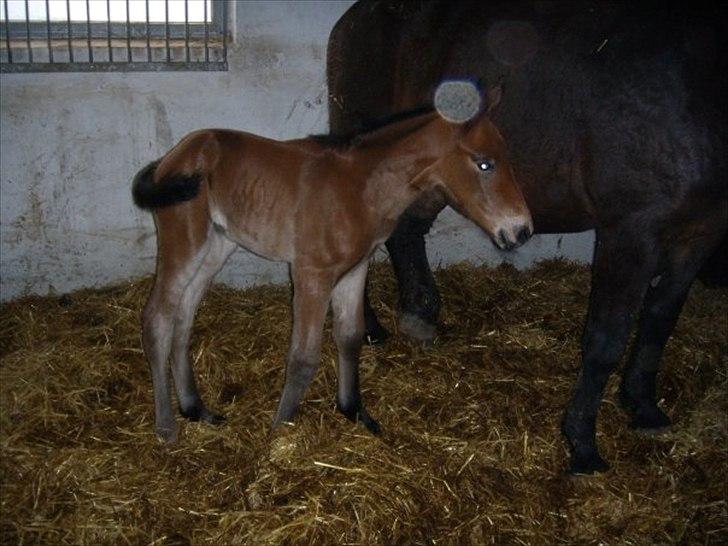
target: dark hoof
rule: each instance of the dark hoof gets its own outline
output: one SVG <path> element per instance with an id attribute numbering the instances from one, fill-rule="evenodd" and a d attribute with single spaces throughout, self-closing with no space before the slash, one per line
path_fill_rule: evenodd
<path id="1" fill-rule="evenodd" d="M 178 435 L 178 426 L 174 423 L 166 426 L 155 426 L 155 433 L 164 443 L 171 444 L 175 443 L 177 439 Z"/>
<path id="2" fill-rule="evenodd" d="M 187 410 L 181 410 L 181 415 L 192 422 L 203 421 L 214 425 L 219 424 L 225 421 L 225 416 L 210 411 L 204 407 L 194 407 Z"/>
<path id="3" fill-rule="evenodd" d="M 653 402 L 647 402 L 639 403 L 634 401 L 622 390 L 619 398 L 621 406 L 626 412 L 632 416 L 632 420 L 630 424 L 630 428 L 647 433 L 656 433 L 663 432 L 672 424 L 670 418 Z"/>
<path id="4" fill-rule="evenodd" d="M 658 434 L 667 431 L 672 424 L 669 417 L 661 410 L 657 406 L 647 411 L 641 411 L 633 415 L 633 418 L 630 424 L 630 428 L 634 429 L 641 432 L 649 434 Z"/>
<path id="5" fill-rule="evenodd" d="M 351 409 L 346 409 L 337 404 L 337 409 L 350 421 L 354 423 L 361 422 L 373 435 L 379 435 L 381 432 L 381 428 L 378 422 L 370 416 L 366 410 L 361 406 Z"/>
<path id="6" fill-rule="evenodd" d="M 379 345 L 384 343 L 388 339 L 390 335 L 388 331 L 381 326 L 378 323 L 375 327 L 369 328 L 367 330 L 364 337 L 364 342 L 368 345 Z"/>
<path id="7" fill-rule="evenodd" d="M 201 419 L 206 422 L 211 424 L 216 425 L 220 424 L 226 421 L 225 415 L 207 411 Z"/>
<path id="8" fill-rule="evenodd" d="M 372 434 L 377 435 L 381 435 L 381 428 L 378 422 L 369 415 L 366 411 L 362 409 L 359 413 L 359 420 Z"/>
<path id="9" fill-rule="evenodd" d="M 611 467 L 599 454 L 596 450 L 585 453 L 573 453 L 570 462 L 569 473 L 575 475 L 587 475 L 606 471 Z"/>
<path id="10" fill-rule="evenodd" d="M 420 342 L 427 344 L 431 344 L 434 340 L 436 335 L 436 326 L 413 314 L 407 313 L 403 313 L 399 321 L 399 331 L 414 340 Z"/>

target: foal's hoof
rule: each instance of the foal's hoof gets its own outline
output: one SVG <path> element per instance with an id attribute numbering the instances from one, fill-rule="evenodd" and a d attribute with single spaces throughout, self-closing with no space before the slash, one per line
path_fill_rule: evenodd
<path id="1" fill-rule="evenodd" d="M 378 324 L 374 327 L 368 328 L 364 336 L 364 342 L 368 345 L 378 345 L 382 344 L 386 342 L 390 335 L 388 331 Z"/>
<path id="2" fill-rule="evenodd" d="M 400 332 L 416 341 L 424 343 L 429 345 L 433 342 L 436 335 L 436 326 L 413 314 L 409 313 L 403 313 L 399 321 L 399 328 Z"/>
<path id="3" fill-rule="evenodd" d="M 568 472 L 571 474 L 580 475 L 587 475 L 606 471 L 611 467 L 599 454 L 596 450 L 587 452 L 581 453 L 572 453 Z"/>
<path id="4" fill-rule="evenodd" d="M 212 412 L 204 407 L 194 407 L 187 410 L 181 410 L 181 415 L 192 422 L 203 421 L 214 425 L 219 424 L 225 421 L 225 417 L 223 415 Z"/>
<path id="5" fill-rule="evenodd" d="M 366 411 L 362 409 L 359 413 L 359 420 L 372 434 L 377 435 L 381 435 L 381 427 L 377 421 L 369 415 Z"/>
<path id="6" fill-rule="evenodd" d="M 161 439 L 164 443 L 171 444 L 176 442 L 178 435 L 178 428 L 176 424 L 173 424 L 168 426 L 155 426 L 155 433 L 159 439 Z"/>
<path id="7" fill-rule="evenodd" d="M 357 408 L 350 409 L 346 409 L 337 404 L 337 409 L 349 420 L 354 423 L 360 422 L 373 434 L 378 436 L 381 432 L 381 428 L 378 422 L 368 414 L 365 408 L 361 406 Z"/>
<path id="8" fill-rule="evenodd" d="M 216 425 L 220 424 L 226 421 L 226 419 L 224 415 L 208 411 L 201 419 L 206 422 L 211 424 Z"/>

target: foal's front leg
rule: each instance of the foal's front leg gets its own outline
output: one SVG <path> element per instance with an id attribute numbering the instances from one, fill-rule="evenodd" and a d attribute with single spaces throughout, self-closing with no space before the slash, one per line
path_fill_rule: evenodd
<path id="1" fill-rule="evenodd" d="M 376 434 L 380 432 L 379 424 L 369 415 L 362 403 L 359 384 L 359 360 L 365 326 L 364 315 L 364 293 L 369 260 L 364 260 L 342 277 L 334 288 L 332 299 L 333 317 L 333 330 L 338 352 L 338 374 L 337 407 L 352 422 L 359 420 L 372 432 Z"/>
<path id="2" fill-rule="evenodd" d="M 288 356 L 284 388 L 273 423 L 274 427 L 283 422 L 291 421 L 307 388 L 320 364 L 321 340 L 324 321 L 329 304 L 333 282 L 332 275 L 327 271 L 315 268 L 291 266 L 294 293 L 293 302 L 293 326 L 290 347 Z"/>

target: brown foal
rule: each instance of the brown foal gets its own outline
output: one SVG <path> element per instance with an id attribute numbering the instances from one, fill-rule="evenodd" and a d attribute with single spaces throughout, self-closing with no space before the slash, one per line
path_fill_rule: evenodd
<path id="1" fill-rule="evenodd" d="M 133 192 L 136 204 L 153 211 L 159 241 L 155 283 L 143 313 L 143 346 L 150 363 L 154 390 L 156 433 L 167 442 L 176 440 L 177 428 L 170 396 L 167 362 L 171 352 L 173 378 L 181 414 L 190 419 L 218 422 L 223 418 L 207 409 L 198 393 L 188 353 L 190 332 L 196 310 L 213 277 L 238 245 L 266 258 L 289 263 L 293 285 L 293 325 L 283 391 L 273 424 L 291 420 L 319 364 L 322 330 L 329 303 L 333 310 L 333 333 L 338 351 L 338 409 L 351 421 L 359 420 L 374 433 L 380 428 L 363 407 L 359 386 L 359 356 L 364 334 L 363 299 L 368 260 L 377 245 L 389 238 L 401 213 L 424 191 L 440 189 L 455 209 L 485 230 L 499 247 L 510 249 L 524 242 L 532 232 L 532 220 L 509 164 L 504 141 L 484 112 L 464 123 L 454 123 L 431 111 L 389 125 L 353 140 L 349 145 L 336 147 L 322 144 L 311 138 L 281 142 L 238 131 L 214 129 L 196 131 L 186 136 L 162 158 L 143 169 L 135 178 Z"/>

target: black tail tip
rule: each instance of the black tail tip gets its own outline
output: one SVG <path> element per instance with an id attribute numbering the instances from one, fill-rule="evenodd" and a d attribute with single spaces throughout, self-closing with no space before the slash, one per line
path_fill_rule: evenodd
<path id="1" fill-rule="evenodd" d="M 154 174 L 159 161 L 155 161 L 147 165 L 135 176 L 132 187 L 132 196 L 135 204 L 141 209 L 154 209 L 166 207 L 193 199 L 199 192 L 202 177 L 199 173 L 166 175 L 160 182 L 154 183 Z"/>

